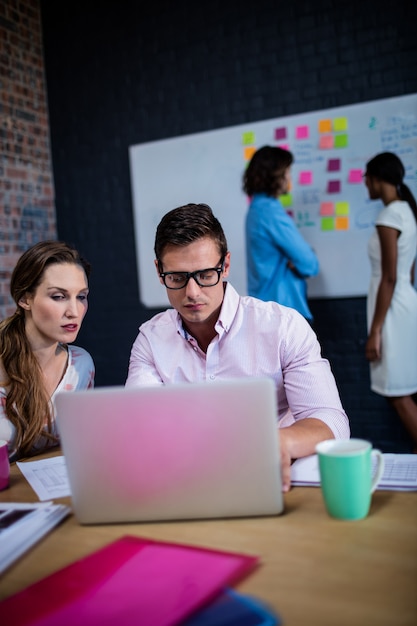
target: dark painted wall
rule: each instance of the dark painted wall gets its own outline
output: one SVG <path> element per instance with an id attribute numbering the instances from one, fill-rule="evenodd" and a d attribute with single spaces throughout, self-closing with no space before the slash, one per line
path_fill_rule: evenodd
<path id="1" fill-rule="evenodd" d="M 415 2 L 322 0 L 312 1 L 217 1 L 209 2 L 167 1 L 60 2 L 43 0 L 41 4 L 59 237 L 74 242 L 92 262 L 90 309 L 78 341 L 93 353 L 97 369 L 97 385 L 124 384 L 130 349 L 140 323 L 156 312 L 140 306 L 137 283 L 128 156 L 129 145 L 152 140 L 292 114 L 417 92 L 417 50 Z M 402 427 L 388 409 L 384 400 L 369 391 L 368 367 L 363 355 L 366 335 L 365 300 L 361 299 L 317 300 L 311 303 L 324 354 L 330 359 L 346 409 L 351 417 L 353 435 L 367 437 L 386 451 L 408 451 L 408 441 Z M 164 185 L 164 171 L 154 185 Z M 149 259 L 149 272 L 153 272 L 153 259 Z"/>

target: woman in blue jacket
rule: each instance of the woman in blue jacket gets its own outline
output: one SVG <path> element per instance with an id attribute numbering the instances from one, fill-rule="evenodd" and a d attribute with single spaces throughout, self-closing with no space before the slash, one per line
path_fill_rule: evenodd
<path id="1" fill-rule="evenodd" d="M 288 192 L 290 183 L 290 170 L 293 160 L 292 153 L 279 147 L 265 146 L 256 151 L 248 165 L 243 177 L 243 189 L 251 200 L 246 219 L 246 246 L 248 294 L 265 301 L 274 301 L 298 310 L 307 320 L 312 321 L 312 315 L 307 302 L 307 289 L 306 278 L 318 274 L 319 264 L 316 254 L 300 233 L 291 216 L 287 214 L 278 197 Z"/>

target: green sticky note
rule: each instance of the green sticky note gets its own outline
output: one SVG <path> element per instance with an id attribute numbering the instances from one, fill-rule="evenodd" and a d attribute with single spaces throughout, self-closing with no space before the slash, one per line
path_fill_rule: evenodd
<path id="1" fill-rule="evenodd" d="M 292 201 L 292 194 L 284 194 L 280 196 L 279 199 L 283 206 L 286 207 L 292 206 L 293 202 Z"/>
<path id="2" fill-rule="evenodd" d="M 348 146 L 348 135 L 346 134 L 338 134 L 340 135 L 335 135 L 334 142 L 334 147 L 337 148 L 343 148 Z"/>
<path id="3" fill-rule="evenodd" d="M 242 136 L 242 141 L 243 145 L 250 145 L 255 143 L 255 133 L 252 131 L 246 131 L 248 132 L 244 132 Z"/>
<path id="4" fill-rule="evenodd" d="M 329 231 L 334 230 L 334 218 L 332 217 L 323 217 L 321 220 L 321 227 L 322 231 Z"/>

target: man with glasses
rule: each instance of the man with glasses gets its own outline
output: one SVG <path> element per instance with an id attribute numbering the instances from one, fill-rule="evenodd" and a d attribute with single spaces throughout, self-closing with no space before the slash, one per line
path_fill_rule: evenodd
<path id="1" fill-rule="evenodd" d="M 324 439 L 349 437 L 349 426 L 328 361 L 322 358 L 320 346 L 308 322 L 296 310 L 271 302 L 265 302 L 249 296 L 241 297 L 227 280 L 230 269 L 230 254 L 222 227 L 209 206 L 202 204 L 189 204 L 169 211 L 158 224 L 155 241 L 155 264 L 160 283 L 164 285 L 172 308 L 160 313 L 141 325 L 131 352 L 126 387 L 201 381 L 257 376 L 272 378 L 276 385 L 283 485 L 284 492 L 290 489 L 290 465 L 292 460 L 314 453 L 316 444 Z"/>

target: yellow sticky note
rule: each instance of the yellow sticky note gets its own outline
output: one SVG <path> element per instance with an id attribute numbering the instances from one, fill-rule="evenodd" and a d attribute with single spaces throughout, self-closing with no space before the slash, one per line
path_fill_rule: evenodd
<path id="1" fill-rule="evenodd" d="M 348 128 L 348 121 L 346 117 L 338 117 L 333 120 L 333 128 L 335 132 L 346 131 Z"/>
<path id="2" fill-rule="evenodd" d="M 335 203 L 335 214 L 338 216 L 342 216 L 349 215 L 349 202 L 344 201 L 340 201 Z"/>

